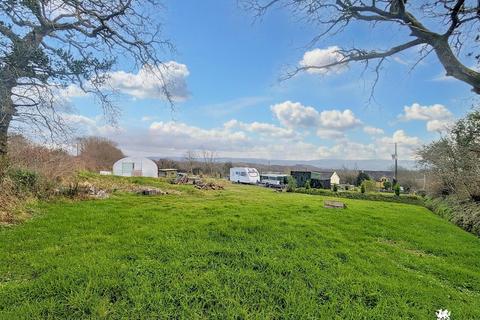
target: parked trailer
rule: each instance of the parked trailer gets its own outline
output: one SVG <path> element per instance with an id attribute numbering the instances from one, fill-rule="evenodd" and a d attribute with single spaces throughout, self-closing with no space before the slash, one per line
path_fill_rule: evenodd
<path id="1" fill-rule="evenodd" d="M 288 182 L 287 180 L 288 180 L 289 175 L 284 174 L 270 173 L 262 173 L 260 177 L 261 177 L 261 183 L 267 187 L 280 188 L 284 187 Z"/>
<path id="2" fill-rule="evenodd" d="M 260 176 L 258 170 L 254 168 L 242 167 L 232 167 L 234 168 L 230 168 L 230 181 L 237 183 L 252 184 L 256 184 L 260 182 Z"/>

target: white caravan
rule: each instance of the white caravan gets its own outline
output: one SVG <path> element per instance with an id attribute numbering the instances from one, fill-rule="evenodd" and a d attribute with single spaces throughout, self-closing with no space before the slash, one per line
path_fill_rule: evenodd
<path id="1" fill-rule="evenodd" d="M 234 168 L 230 168 L 230 181 L 238 183 L 252 184 L 256 184 L 260 182 L 260 177 L 259 173 L 256 168 L 238 167 L 232 167 Z"/>

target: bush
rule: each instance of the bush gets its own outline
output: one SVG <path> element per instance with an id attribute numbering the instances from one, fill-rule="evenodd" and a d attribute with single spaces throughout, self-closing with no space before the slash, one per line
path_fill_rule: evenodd
<path id="1" fill-rule="evenodd" d="M 426 197 L 427 193 L 425 190 L 419 190 L 415 192 L 415 194 L 422 197 Z"/>
<path id="2" fill-rule="evenodd" d="M 312 188 L 311 187 L 310 180 L 307 180 L 305 184 L 305 188 L 308 189 Z"/>
<path id="3" fill-rule="evenodd" d="M 472 201 L 464 201 L 460 200 L 455 196 L 449 196 L 447 197 L 431 198 L 427 197 L 425 200 L 425 205 L 436 214 L 455 224 L 463 229 L 480 237 L 480 207 L 479 203 Z"/>
<path id="4" fill-rule="evenodd" d="M 8 176 L 14 184 L 17 192 L 21 193 L 28 192 L 33 193 L 37 193 L 38 189 L 39 180 L 39 175 L 35 172 L 29 170 L 21 169 L 10 169 L 6 172 Z"/>
<path id="5" fill-rule="evenodd" d="M 356 179 L 356 183 L 354 183 L 358 186 L 361 186 L 362 183 L 367 180 L 370 180 L 370 176 L 362 171 L 358 173 L 358 175 Z"/>
<path id="6" fill-rule="evenodd" d="M 392 183 L 389 181 L 384 181 L 383 184 L 384 189 L 386 190 L 390 190 L 392 186 Z"/>
<path id="7" fill-rule="evenodd" d="M 395 195 L 398 197 L 400 196 L 400 186 L 399 184 L 395 184 L 395 186 L 393 187 Z"/>
<path id="8" fill-rule="evenodd" d="M 333 186 L 333 192 L 337 192 L 338 191 L 338 187 L 335 183 Z"/>
<path id="9" fill-rule="evenodd" d="M 293 177 L 289 176 L 287 182 L 287 187 L 286 191 L 289 192 L 294 192 L 296 190 L 297 184 L 296 186 L 296 181 Z"/>
<path id="10" fill-rule="evenodd" d="M 365 186 L 362 182 L 361 187 L 361 189 L 360 190 L 362 194 L 364 194 L 366 190 Z"/>

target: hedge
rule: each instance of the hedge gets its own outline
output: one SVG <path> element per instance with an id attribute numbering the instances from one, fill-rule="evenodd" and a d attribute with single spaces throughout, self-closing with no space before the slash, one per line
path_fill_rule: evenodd
<path id="1" fill-rule="evenodd" d="M 326 189 L 313 189 L 297 188 L 294 192 L 306 194 L 327 196 L 334 197 L 365 200 L 376 201 L 380 201 L 402 203 L 412 204 L 419 205 L 424 205 L 424 199 L 420 197 L 415 195 L 405 194 L 398 196 L 392 194 L 384 193 L 386 194 L 378 193 L 363 193 L 346 191 L 342 191 L 334 192 L 330 190 Z"/>
<path id="2" fill-rule="evenodd" d="M 425 198 L 425 206 L 436 214 L 453 223 L 465 230 L 478 236 L 480 236 L 480 204 L 473 201 L 462 201 L 453 196 L 449 196 L 442 198 Z"/>

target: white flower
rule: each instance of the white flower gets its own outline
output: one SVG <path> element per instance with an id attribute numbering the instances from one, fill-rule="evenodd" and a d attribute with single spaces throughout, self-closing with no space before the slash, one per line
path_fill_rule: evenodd
<path id="1" fill-rule="evenodd" d="M 441 310 L 436 311 L 437 320 L 450 320 L 450 316 L 451 312 L 446 309 L 445 310 L 439 309 Z"/>

